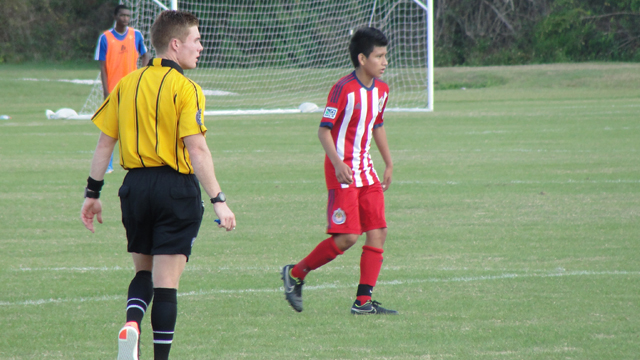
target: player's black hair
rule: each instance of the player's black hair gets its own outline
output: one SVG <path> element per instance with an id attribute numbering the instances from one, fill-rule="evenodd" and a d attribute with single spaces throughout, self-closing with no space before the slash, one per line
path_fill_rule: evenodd
<path id="1" fill-rule="evenodd" d="M 383 47 L 388 45 L 388 40 L 381 30 L 371 27 L 362 27 L 357 30 L 351 39 L 349 49 L 351 60 L 355 68 L 359 67 L 358 55 L 361 53 L 368 57 L 373 51 L 375 46 Z"/>
<path id="2" fill-rule="evenodd" d="M 122 9 L 129 10 L 131 9 L 127 6 L 123 4 L 120 4 L 116 6 L 114 10 L 114 16 L 117 16 L 119 12 Z"/>

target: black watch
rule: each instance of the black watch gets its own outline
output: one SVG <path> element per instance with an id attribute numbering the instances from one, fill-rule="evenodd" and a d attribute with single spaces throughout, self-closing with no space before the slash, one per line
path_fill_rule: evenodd
<path id="1" fill-rule="evenodd" d="M 220 202 L 226 202 L 226 197 L 224 193 L 223 192 L 219 192 L 217 196 L 213 198 L 210 199 L 212 204 L 214 204 Z"/>
<path id="2" fill-rule="evenodd" d="M 100 192 L 98 191 L 94 191 L 87 188 L 85 188 L 84 197 L 86 198 L 99 199 L 100 195 Z"/>

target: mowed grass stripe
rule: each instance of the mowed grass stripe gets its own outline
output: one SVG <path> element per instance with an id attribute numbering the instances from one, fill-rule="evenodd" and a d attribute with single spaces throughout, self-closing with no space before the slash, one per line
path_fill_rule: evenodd
<path id="1" fill-rule="evenodd" d="M 444 278 L 414 279 L 393 280 L 379 281 L 377 285 L 387 286 L 410 285 L 428 283 L 445 283 L 487 281 L 495 280 L 522 279 L 533 277 L 538 277 L 542 278 L 551 277 L 588 276 L 640 276 L 640 271 L 555 271 L 557 272 L 542 273 L 538 272 L 532 273 L 510 273 L 495 275 Z M 125 295 L 113 295 L 107 296 L 80 298 L 35 299 L 12 302 L 0 301 L 0 306 L 21 306 L 51 304 L 68 303 L 100 302 L 105 301 L 119 301 L 126 300 Z M 239 294 L 268 293 L 274 293 L 283 292 L 283 287 L 279 288 L 249 289 L 216 289 L 181 292 L 177 295 L 180 297 L 189 297 L 219 294 L 223 295 L 228 294 L 232 295 Z M 346 284 L 327 283 L 318 285 L 308 285 L 304 287 L 305 292 L 316 290 L 355 288 L 358 283 Z M 81 271 L 93 271 L 91 270 L 78 270 Z M 103 268 L 98 271 L 104 271 Z"/>

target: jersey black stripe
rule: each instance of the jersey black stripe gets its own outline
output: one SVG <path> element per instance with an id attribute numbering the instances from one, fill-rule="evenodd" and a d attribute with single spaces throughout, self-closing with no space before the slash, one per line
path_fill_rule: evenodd
<path id="1" fill-rule="evenodd" d="M 124 158 L 122 144 L 121 137 L 120 126 L 118 126 L 118 138 L 119 156 L 121 160 L 122 158 L 122 162 L 124 165 Z M 125 165 L 125 169 L 127 169 L 128 171 L 128 169 Z"/>
<path id="2" fill-rule="evenodd" d="M 199 104 L 199 99 L 197 87 L 195 83 L 189 79 L 188 79 L 190 83 L 194 86 L 194 90 L 195 92 L 197 109 L 200 110 L 201 110 L 201 108 Z M 201 133 L 202 131 L 202 125 L 198 124 L 200 128 Z M 201 117 L 205 115 L 200 113 Z"/>
<path id="3" fill-rule="evenodd" d="M 140 135 L 139 126 L 139 122 L 138 105 L 137 107 L 138 102 L 138 98 L 139 86 L 141 82 L 143 74 L 150 68 L 146 68 L 141 73 L 136 86 L 136 91 L 134 101 L 134 108 L 136 109 L 135 113 L 136 135 L 136 151 L 140 160 L 142 167 L 146 167 L 143 160 L 139 150 Z"/>
<path id="4" fill-rule="evenodd" d="M 178 156 L 179 152 L 179 141 L 182 140 L 184 146 L 184 142 L 182 139 L 178 139 L 179 129 L 179 123 L 180 119 L 178 118 L 176 122 L 176 126 L 175 133 L 176 134 L 175 139 L 175 153 L 176 169 L 179 173 L 179 168 L 180 164 Z"/>
<path id="5" fill-rule="evenodd" d="M 156 103 L 155 131 L 156 135 L 156 145 L 155 150 L 157 154 L 158 152 L 159 137 L 158 134 L 158 112 L 160 101 L 160 96 L 162 91 L 162 87 L 164 82 L 166 78 L 169 74 L 173 68 L 169 68 L 167 72 L 163 77 L 159 86 Z"/>
<path id="6" fill-rule="evenodd" d="M 200 110 L 199 100 L 197 87 L 194 82 L 187 78 L 188 81 L 193 85 L 195 94 L 196 102 L 197 109 Z M 189 161 L 187 161 L 187 155 L 186 153 L 187 151 L 186 144 L 183 149 L 183 157 L 189 169 L 189 173 L 193 172 L 191 166 L 189 166 Z M 202 131 L 201 125 L 200 127 L 200 131 Z M 184 145 L 184 139 L 183 141 L 182 139 L 183 143 Z M 177 143 L 176 146 L 177 148 Z"/>
<path id="7" fill-rule="evenodd" d="M 105 109 L 108 104 L 110 100 L 110 98 L 107 98 L 107 99 L 103 104 L 96 112 L 91 118 L 92 121 L 96 116 L 97 116 Z"/>
<path id="8" fill-rule="evenodd" d="M 200 109 L 198 94 L 197 88 L 194 82 L 187 78 L 187 80 L 191 83 L 194 88 L 195 93 L 196 97 L 196 101 L 197 109 Z"/>
<path id="9" fill-rule="evenodd" d="M 186 144 L 183 148 L 183 156 L 185 159 L 186 160 L 187 154 L 187 149 Z M 190 161 L 185 161 L 186 164 L 189 169 L 189 173 L 190 173 L 194 172 L 192 168 L 189 164 L 189 162 Z M 182 140 L 183 142 L 184 145 L 184 140 Z"/>

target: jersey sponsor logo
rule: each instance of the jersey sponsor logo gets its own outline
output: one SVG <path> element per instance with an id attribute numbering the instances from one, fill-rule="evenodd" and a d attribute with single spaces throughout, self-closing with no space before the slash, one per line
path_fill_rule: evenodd
<path id="1" fill-rule="evenodd" d="M 202 118 L 201 109 L 198 109 L 198 110 L 195 117 L 196 121 L 199 126 L 202 126 Z"/>
<path id="2" fill-rule="evenodd" d="M 335 210 L 332 216 L 332 220 L 334 224 L 339 225 L 341 225 L 345 223 L 346 221 L 346 215 L 344 211 L 340 208 L 339 208 Z"/>
<path id="3" fill-rule="evenodd" d="M 335 119 L 338 109 L 333 107 L 326 107 L 325 110 L 323 117 L 331 119 Z"/>

